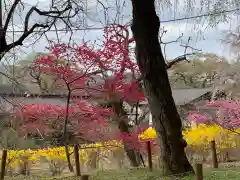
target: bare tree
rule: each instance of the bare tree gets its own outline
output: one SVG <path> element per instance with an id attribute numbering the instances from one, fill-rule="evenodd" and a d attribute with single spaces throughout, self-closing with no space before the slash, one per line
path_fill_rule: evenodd
<path id="1" fill-rule="evenodd" d="M 23 27 L 21 31 L 21 35 L 17 39 L 12 42 L 8 43 L 7 40 L 7 31 L 12 27 L 14 33 L 14 23 L 13 19 L 19 12 L 26 11 L 27 7 L 27 3 L 22 0 L 16 0 L 8 2 L 4 0 L 1 0 L 0 7 L 0 59 L 2 59 L 5 54 L 15 47 L 23 45 L 24 40 L 25 40 L 31 35 L 37 32 L 41 38 L 41 34 L 42 35 L 53 27 L 57 27 L 55 25 L 60 22 L 65 25 L 65 31 L 70 30 L 73 25 L 72 20 L 77 21 L 79 15 L 83 10 L 81 1 L 75 0 L 65 0 L 61 1 L 57 0 L 53 0 L 50 2 L 50 6 L 48 10 L 43 10 L 35 6 L 31 6 L 29 10 L 25 13 L 23 18 L 22 12 L 20 16 L 23 20 Z M 33 18 L 36 18 L 36 15 L 41 16 L 39 17 L 45 18 L 43 22 L 39 21 L 40 22 L 34 22 Z"/>
<path id="2" fill-rule="evenodd" d="M 188 87 L 197 88 L 201 88 L 212 87 L 214 84 L 218 76 L 222 74 L 225 70 L 230 68 L 230 65 L 226 59 L 226 58 L 215 55 L 217 54 L 211 53 L 197 53 L 191 57 L 188 62 L 179 63 L 171 69 L 171 73 L 170 75 L 172 86 L 179 88 L 184 88 Z"/>

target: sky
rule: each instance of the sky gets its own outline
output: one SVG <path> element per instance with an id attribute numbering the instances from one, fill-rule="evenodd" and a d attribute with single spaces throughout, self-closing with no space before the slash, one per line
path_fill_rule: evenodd
<path id="1" fill-rule="evenodd" d="M 232 55 L 226 45 L 221 42 L 221 39 L 228 30 L 234 30 L 240 22 L 236 16 L 232 16 L 230 21 L 226 23 L 219 23 L 216 27 L 212 28 L 208 27 L 208 22 L 204 19 L 200 21 L 192 20 L 185 20 L 173 22 L 165 22 L 161 24 L 161 27 L 168 31 L 163 37 L 164 42 L 174 41 L 183 33 L 183 39 L 177 43 L 171 43 L 166 46 L 166 55 L 167 59 L 172 59 L 184 54 L 184 48 L 179 45 L 186 43 L 187 39 L 191 37 L 190 45 L 194 48 L 206 52 L 212 52 L 221 56 L 225 56 L 229 59 L 231 59 Z M 116 0 L 103 0 L 103 2 L 107 2 L 107 5 L 111 7 L 108 11 L 106 20 L 104 12 L 102 10 L 101 6 L 96 5 L 96 0 L 82 0 L 87 2 L 88 6 L 84 5 L 87 3 L 83 3 L 85 9 L 87 9 L 87 20 L 85 23 L 92 27 L 103 27 L 106 22 L 112 22 L 116 14 Z M 47 41 L 45 37 L 40 38 L 36 35 L 27 39 L 24 43 L 24 47 L 19 47 L 14 49 L 16 59 L 23 59 L 31 53 L 33 52 L 46 51 Z M 178 18 L 187 17 L 191 15 L 200 15 L 195 12 L 186 13 L 180 2 L 180 6 L 174 7 L 173 7 L 164 11 L 157 7 L 159 14 L 160 20 L 165 21 Z M 21 13 L 21 17 L 15 14 L 14 19 L 14 30 L 22 30 L 23 23 L 21 18 L 23 17 L 32 5 L 37 5 L 37 7 L 47 9 L 49 5 L 50 0 L 23 0 L 27 7 Z M 102 39 L 103 30 L 88 30 L 82 31 L 75 31 L 72 37 L 75 43 L 81 43 L 83 39 L 93 41 L 98 39 Z M 123 0 L 117 0 L 121 9 L 121 13 L 118 17 L 119 23 L 124 24 L 131 20 L 131 10 L 130 0 L 126 0 L 123 7 Z M 30 24 L 35 22 L 44 21 L 45 19 L 36 14 L 33 14 Z M 8 35 L 8 41 L 10 42 L 14 39 L 16 39 L 22 34 L 9 32 Z M 60 33 L 60 39 L 64 42 L 68 42 L 69 34 Z M 48 39 L 56 40 L 56 36 L 55 32 L 48 32 L 47 35 Z M 61 29 L 62 24 L 58 23 L 57 28 Z M 11 31 L 12 27 L 8 30 Z"/>

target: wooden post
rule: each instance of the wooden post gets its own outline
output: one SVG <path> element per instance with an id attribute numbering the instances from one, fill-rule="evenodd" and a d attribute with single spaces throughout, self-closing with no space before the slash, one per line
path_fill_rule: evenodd
<path id="1" fill-rule="evenodd" d="M 203 169 L 202 164 L 197 163 L 196 166 L 196 180 L 203 180 Z"/>
<path id="2" fill-rule="evenodd" d="M 74 155 L 75 159 L 76 173 L 77 176 L 81 176 L 80 166 L 79 155 L 79 151 L 78 144 L 75 144 L 74 147 Z"/>
<path id="3" fill-rule="evenodd" d="M 1 171 L 0 180 L 4 180 L 5 172 L 7 157 L 7 150 L 3 150 L 1 162 Z"/>
<path id="4" fill-rule="evenodd" d="M 216 144 L 214 140 L 210 142 L 212 143 L 211 144 L 212 158 L 213 168 L 218 168 L 218 163 L 216 149 Z"/>
<path id="5" fill-rule="evenodd" d="M 82 175 L 81 178 L 81 180 L 88 180 L 89 179 L 89 175 Z"/>
<path id="6" fill-rule="evenodd" d="M 148 159 L 148 163 L 150 171 L 152 171 L 152 157 L 151 146 L 151 142 L 149 141 L 147 141 L 147 147 Z"/>
<path id="7" fill-rule="evenodd" d="M 100 165 L 100 155 L 101 151 L 100 147 L 96 147 L 96 169 L 99 169 Z"/>

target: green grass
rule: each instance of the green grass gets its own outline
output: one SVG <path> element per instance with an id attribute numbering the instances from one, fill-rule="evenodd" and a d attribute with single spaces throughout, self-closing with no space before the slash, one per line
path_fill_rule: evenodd
<path id="1" fill-rule="evenodd" d="M 119 172 L 114 171 L 110 172 L 109 171 L 101 172 L 98 173 L 98 176 L 92 177 L 92 180 L 123 180 L 121 179 L 128 180 L 160 180 L 158 179 L 167 180 L 175 180 L 173 179 L 179 180 L 177 179 L 186 180 L 191 180 L 195 179 L 195 175 L 190 175 L 182 177 L 176 177 L 172 176 L 166 177 L 160 177 L 160 172 L 156 170 L 152 170 L 154 171 L 150 173 L 148 169 L 141 169 L 139 170 L 130 170 Z M 238 169 L 217 169 L 219 170 L 211 169 L 206 169 L 204 172 L 204 180 L 227 180 L 225 179 L 232 180 L 230 179 L 236 180 L 240 180 L 240 173 Z"/>
<path id="2" fill-rule="evenodd" d="M 101 171 L 95 174 L 90 176 L 90 180 L 180 180 L 193 180 L 196 178 L 192 175 L 183 177 L 162 177 L 160 176 L 160 172 L 158 170 L 154 170 L 150 173 L 148 169 L 141 169 L 137 170 L 136 169 L 132 170 L 110 171 Z M 240 174 L 239 169 L 205 169 L 204 172 L 204 180 L 240 180 Z M 30 177 L 19 176 L 15 177 L 6 177 L 5 180 L 78 180 L 81 178 L 73 177 L 57 177 L 53 178 L 47 177 L 49 178 L 37 177 Z"/>

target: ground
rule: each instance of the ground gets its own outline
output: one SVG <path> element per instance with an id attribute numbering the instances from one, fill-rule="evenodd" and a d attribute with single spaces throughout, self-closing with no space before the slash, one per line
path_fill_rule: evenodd
<path id="1" fill-rule="evenodd" d="M 160 180 L 158 179 L 167 180 L 191 180 L 195 179 L 195 177 L 191 175 L 190 176 L 180 177 L 177 178 L 172 176 L 173 177 L 163 177 L 159 178 L 159 176 L 160 172 L 158 170 L 154 170 L 151 172 L 146 168 L 147 169 L 132 170 L 110 171 L 101 171 L 91 176 L 89 180 Z M 240 172 L 238 168 L 233 168 L 215 169 L 211 169 L 207 168 L 209 169 L 204 169 L 204 180 L 239 180 L 240 178 Z M 52 178 L 30 177 L 19 176 L 15 177 L 6 177 L 5 180 L 77 180 L 81 178 L 73 177 L 58 177 Z"/>

